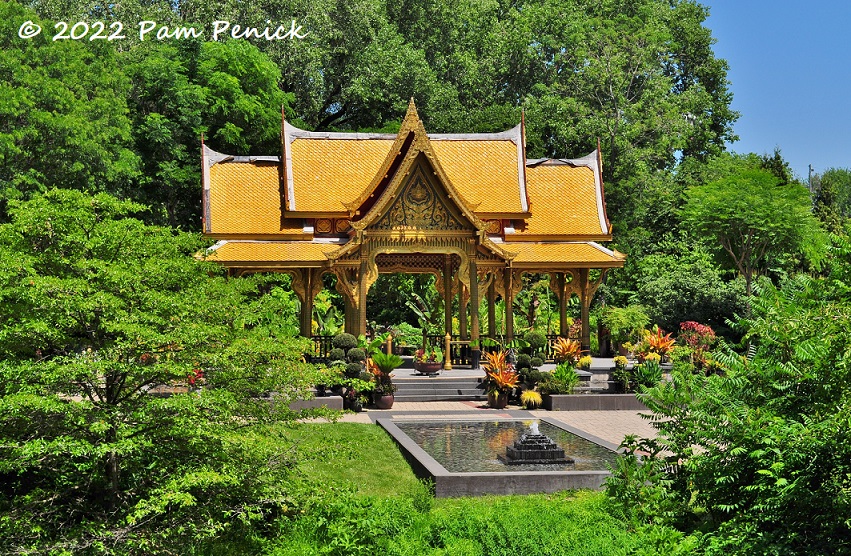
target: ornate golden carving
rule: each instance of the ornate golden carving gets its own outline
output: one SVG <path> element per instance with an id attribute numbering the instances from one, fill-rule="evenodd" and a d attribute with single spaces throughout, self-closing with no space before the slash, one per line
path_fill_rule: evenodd
<path id="1" fill-rule="evenodd" d="M 347 232 L 351 228 L 351 224 L 349 220 L 343 219 L 339 219 L 335 221 L 335 228 L 336 232 L 341 233 Z"/>
<path id="2" fill-rule="evenodd" d="M 332 230 L 332 221 L 333 220 L 329 219 L 322 218 L 315 221 L 314 229 L 316 233 L 323 234 L 329 234 Z"/>
<path id="3" fill-rule="evenodd" d="M 502 230 L 501 220 L 486 220 L 485 222 L 486 226 L 486 230 L 488 234 L 500 234 Z"/>
<path id="4" fill-rule="evenodd" d="M 370 228 L 377 230 L 432 230 L 459 231 L 469 229 L 451 213 L 444 201 L 419 170 L 410 180 L 399 197 L 395 200 L 386 213 Z"/>

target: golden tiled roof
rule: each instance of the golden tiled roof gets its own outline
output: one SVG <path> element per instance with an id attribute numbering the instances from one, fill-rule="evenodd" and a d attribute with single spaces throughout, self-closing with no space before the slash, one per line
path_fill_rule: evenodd
<path id="1" fill-rule="evenodd" d="M 383 163 L 394 141 L 386 139 L 319 139 L 295 138 L 290 145 L 294 201 L 294 210 L 299 212 L 318 213 L 345 212 L 346 208 L 343 203 L 352 201 L 368 186 Z"/>
<path id="2" fill-rule="evenodd" d="M 223 162 L 214 165 L 210 168 L 209 229 L 208 233 L 212 235 L 257 235 L 302 234 L 302 219 L 281 221 L 278 164 L 271 162 L 255 162 L 250 163 L 234 162 Z"/>
<path id="3" fill-rule="evenodd" d="M 513 261 L 513 267 L 531 267 L 539 265 L 545 269 L 549 265 L 560 267 L 582 266 L 590 263 L 604 267 L 609 266 L 621 267 L 626 257 L 615 251 L 611 251 L 593 242 L 519 242 L 506 244 L 505 248 L 517 254 Z"/>
<path id="4" fill-rule="evenodd" d="M 492 141 L 460 140 L 432 140 L 431 147 L 449 179 L 459 192 L 470 204 L 476 213 L 523 213 L 521 202 L 519 182 L 518 150 L 516 144 L 508 140 Z"/>
<path id="5" fill-rule="evenodd" d="M 586 236 L 597 237 L 608 236 L 610 232 L 602 227 L 598 202 L 594 171 L 586 166 L 574 166 L 566 164 L 530 166 L 526 168 L 528 186 L 532 216 L 526 220 L 525 227 L 517 227 L 517 234 L 506 235 L 506 241 L 522 241 L 526 238 L 546 236 Z"/>
<path id="6" fill-rule="evenodd" d="M 308 266 L 314 266 L 320 263 L 324 264 L 328 260 L 324 253 L 338 249 L 338 245 L 308 241 L 226 241 L 218 244 L 207 252 L 207 260 L 234 266 L 242 264 L 263 263 L 273 263 L 269 266 L 289 266 L 293 267 Z"/>

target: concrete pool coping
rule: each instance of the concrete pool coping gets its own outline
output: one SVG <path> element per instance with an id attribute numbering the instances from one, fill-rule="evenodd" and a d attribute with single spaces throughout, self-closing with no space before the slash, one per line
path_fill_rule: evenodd
<path id="1" fill-rule="evenodd" d="M 404 456 L 418 477 L 433 481 L 435 497 L 455 497 L 466 496 L 546 493 L 577 489 L 601 489 L 605 479 L 612 474 L 608 471 L 550 471 L 530 472 L 526 471 L 508 472 L 450 472 L 418 445 L 394 423 L 394 419 L 379 418 L 375 422 L 391 435 L 400 447 Z M 546 417 L 537 417 L 539 421 L 561 429 L 615 452 L 620 453 L 618 446 L 557 420 Z M 492 418 L 472 416 L 467 421 L 516 421 L 524 419 L 510 418 Z M 414 418 L 401 419 L 397 417 L 396 422 L 434 421 Z"/>

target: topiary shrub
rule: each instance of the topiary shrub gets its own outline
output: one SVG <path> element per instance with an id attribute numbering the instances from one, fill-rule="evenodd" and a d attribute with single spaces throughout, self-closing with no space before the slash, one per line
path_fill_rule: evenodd
<path id="1" fill-rule="evenodd" d="M 341 333 L 334 337 L 332 344 L 335 348 L 339 348 L 346 352 L 351 349 L 358 346 L 358 342 L 356 337 L 351 334 L 347 333 Z"/>
<path id="2" fill-rule="evenodd" d="M 348 361 L 352 363 L 357 362 L 361 362 L 366 361 L 366 352 L 360 348 L 355 347 L 348 350 L 347 355 Z"/>
<path id="3" fill-rule="evenodd" d="M 529 369 L 532 367 L 531 362 L 531 357 L 527 354 L 519 354 L 516 359 L 515 369 L 519 370 L 524 369 Z"/>
<path id="4" fill-rule="evenodd" d="M 538 384 L 549 377 L 550 373 L 545 372 L 535 369 L 529 369 L 524 371 L 521 375 L 521 381 L 525 383 L 530 389 L 534 389 Z"/>
<path id="5" fill-rule="evenodd" d="M 537 369 L 541 367 L 544 363 L 543 359 L 539 357 L 535 356 L 536 357 L 532 357 L 530 362 L 533 369 Z"/>
<path id="6" fill-rule="evenodd" d="M 331 362 L 338 361 L 345 361 L 346 357 L 346 354 L 344 350 L 339 348 L 333 348 L 329 353 L 329 359 Z"/>
<path id="7" fill-rule="evenodd" d="M 363 366 L 359 363 L 353 362 L 346 365 L 344 373 L 347 378 L 359 378 L 363 370 Z"/>
<path id="8" fill-rule="evenodd" d="M 525 333 L 524 340 L 529 343 L 529 349 L 532 354 L 536 354 L 543 350 L 547 346 L 547 341 L 546 337 L 543 333 L 532 330 Z"/>

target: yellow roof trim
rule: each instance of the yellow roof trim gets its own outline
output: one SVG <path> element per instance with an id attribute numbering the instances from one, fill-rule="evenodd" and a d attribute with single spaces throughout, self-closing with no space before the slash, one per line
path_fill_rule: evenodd
<path id="1" fill-rule="evenodd" d="M 205 260 L 216 262 L 226 266 L 235 267 L 260 263 L 273 265 L 279 267 L 326 266 L 329 260 L 326 253 L 336 249 L 337 245 L 312 241 L 255 241 L 228 240 L 220 241 L 204 253 Z"/>

